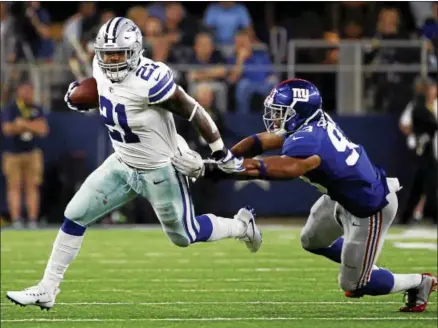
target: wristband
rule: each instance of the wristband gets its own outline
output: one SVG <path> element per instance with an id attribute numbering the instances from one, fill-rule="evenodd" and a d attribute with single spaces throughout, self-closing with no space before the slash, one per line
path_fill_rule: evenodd
<path id="1" fill-rule="evenodd" d="M 259 172 L 260 170 L 260 177 L 265 177 L 267 174 L 267 169 L 266 165 L 263 160 L 258 160 L 258 161 L 260 165 Z"/>
<path id="2" fill-rule="evenodd" d="M 223 141 L 222 138 L 217 139 L 219 140 L 214 141 L 214 142 L 209 144 L 209 146 L 212 152 L 213 153 L 217 151 L 223 150 L 225 146 Z"/>
<path id="3" fill-rule="evenodd" d="M 262 144 L 261 143 L 260 139 L 257 134 L 255 134 L 251 135 L 251 137 L 254 141 L 253 152 L 257 154 L 259 154 L 263 152 Z"/>

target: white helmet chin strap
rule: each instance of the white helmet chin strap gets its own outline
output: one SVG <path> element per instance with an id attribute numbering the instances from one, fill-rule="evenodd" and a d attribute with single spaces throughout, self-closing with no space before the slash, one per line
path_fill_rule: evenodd
<path id="1" fill-rule="evenodd" d="M 297 128 L 295 131 L 299 130 L 302 126 L 306 125 L 311 121 L 318 115 L 320 114 L 324 114 L 323 110 L 321 108 L 319 109 L 313 114 L 304 122 L 298 127 Z"/>
<path id="2" fill-rule="evenodd" d="M 129 71 L 127 67 L 126 68 L 118 70 L 114 72 L 110 71 L 111 70 L 106 70 L 105 73 L 108 78 L 113 81 L 117 81 L 117 82 L 122 80 L 128 75 Z"/>
<path id="3" fill-rule="evenodd" d="M 320 109 L 319 109 L 308 118 L 303 124 L 303 125 L 306 124 L 307 124 L 312 120 L 318 115 L 323 113 L 323 111 L 321 107 Z"/>
<path id="4" fill-rule="evenodd" d="M 278 136 L 281 136 L 287 133 L 287 131 L 283 128 L 279 128 L 281 129 L 277 129 L 273 131 L 273 135 L 274 134 Z"/>

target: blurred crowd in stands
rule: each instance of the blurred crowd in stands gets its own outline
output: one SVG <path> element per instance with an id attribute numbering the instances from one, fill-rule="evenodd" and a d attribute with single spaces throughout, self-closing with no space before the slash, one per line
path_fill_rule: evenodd
<path id="1" fill-rule="evenodd" d="M 287 40 L 302 39 L 325 40 L 334 47 L 323 49 L 302 49 L 297 52 L 296 63 L 334 65 L 338 63 L 340 40 L 373 40 L 364 50 L 364 63 L 369 64 L 407 64 L 420 62 L 419 48 L 380 47 L 380 41 L 393 40 L 422 39 L 426 34 L 435 34 L 435 41 L 427 43 L 428 66 L 436 69 L 436 36 L 437 6 L 435 2 L 384 3 L 376 2 L 315 3 L 315 10 L 302 9 L 295 12 L 284 12 L 285 7 L 280 4 L 266 4 L 266 14 L 263 21 L 254 21 L 244 2 L 218 2 L 208 4 L 202 17 L 194 17 L 184 6 L 184 2 L 139 2 L 130 7 L 128 2 L 124 15 L 134 21 L 143 30 L 145 55 L 157 61 L 164 61 L 173 67 L 179 82 L 185 86 L 207 106 L 222 111 L 236 111 L 246 113 L 252 110 L 261 110 L 260 101 L 275 83 L 286 77 L 286 72 L 280 72 L 274 67 L 278 64 L 287 64 L 287 53 L 277 57 L 272 47 L 275 40 L 270 33 L 274 27 L 285 31 Z M 52 22 L 49 11 L 39 2 L 1 2 L 1 18 L 2 65 L 27 62 L 52 63 L 70 67 L 71 75 L 59 70 L 52 78 L 54 90 L 59 87 L 59 92 L 52 90 L 53 110 L 65 110 L 61 103 L 63 91 L 70 80 L 90 75 L 89 64 L 93 55 L 93 40 L 100 26 L 117 14 L 109 7 L 93 2 L 77 2 L 77 12 L 63 22 Z M 383 112 L 401 112 L 413 92 L 412 79 L 419 74 L 390 72 L 365 75 L 365 97 L 370 99 L 371 107 Z M 318 85 L 324 94 L 326 110 L 334 111 L 336 106 L 336 73 L 302 73 L 299 77 L 308 78 Z M 2 71 L 3 102 L 7 100 L 18 78 L 13 73 Z"/>

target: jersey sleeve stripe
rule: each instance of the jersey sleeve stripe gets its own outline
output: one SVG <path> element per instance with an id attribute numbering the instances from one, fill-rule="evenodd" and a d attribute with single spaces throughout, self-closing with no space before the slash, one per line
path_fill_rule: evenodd
<path id="1" fill-rule="evenodd" d="M 170 92 L 175 86 L 175 83 L 172 79 L 171 81 L 164 89 L 154 96 L 149 98 L 149 103 L 157 103 L 163 101 L 167 99 Z"/>
<path id="2" fill-rule="evenodd" d="M 166 75 L 153 87 L 149 90 L 149 97 L 152 97 L 156 95 L 160 90 L 164 88 L 167 83 L 168 83 L 172 76 L 171 72 L 169 70 Z"/>

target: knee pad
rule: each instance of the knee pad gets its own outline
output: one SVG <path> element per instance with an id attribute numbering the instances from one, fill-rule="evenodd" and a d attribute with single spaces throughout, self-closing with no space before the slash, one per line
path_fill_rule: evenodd
<path id="1" fill-rule="evenodd" d="M 64 217 L 68 218 L 72 221 L 79 224 L 84 225 L 81 221 L 82 221 L 81 218 L 85 216 L 86 212 L 86 206 L 80 206 L 76 201 L 74 197 L 68 204 L 64 212 Z"/>
<path id="2" fill-rule="evenodd" d="M 167 203 L 159 204 L 155 205 L 155 210 L 160 221 L 166 234 L 173 244 L 179 247 L 188 247 L 191 243 L 189 238 L 184 231 L 183 224 L 178 216 L 183 216 L 178 211 L 176 207 L 171 201 Z"/>
<path id="3" fill-rule="evenodd" d="M 310 241 L 310 239 L 309 232 L 304 230 L 301 231 L 300 238 L 302 248 L 308 251 L 309 251 Z"/>
<path id="4" fill-rule="evenodd" d="M 353 282 L 344 277 L 340 274 L 339 277 L 339 284 L 342 290 L 346 292 L 350 291 L 355 291 L 357 283 L 355 282 Z"/>
<path id="5" fill-rule="evenodd" d="M 316 250 L 327 246 L 323 246 L 321 242 L 319 241 L 318 236 L 315 232 L 309 229 L 303 229 L 301 232 L 300 237 L 301 245 L 304 250 L 308 251 L 313 253 L 313 250 Z"/>
<path id="6" fill-rule="evenodd" d="M 162 224 L 166 226 L 171 226 L 178 222 L 179 220 L 178 216 L 178 212 L 175 206 L 172 202 L 167 202 L 169 203 L 158 204 L 154 206 L 154 208 L 159 219 Z"/>
<path id="7" fill-rule="evenodd" d="M 191 244 L 189 239 L 184 235 L 182 235 L 176 232 L 171 232 L 170 231 L 166 232 L 167 235 L 173 244 L 179 247 L 187 247 Z"/>
<path id="8" fill-rule="evenodd" d="M 356 276 L 356 270 L 354 269 L 345 268 L 344 264 L 341 267 L 341 271 L 338 276 L 338 282 L 342 290 L 347 292 L 348 291 L 355 291 L 357 288 L 358 283 L 357 279 L 353 278 Z"/>

